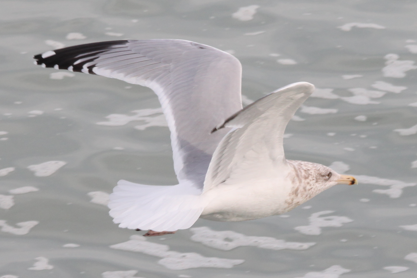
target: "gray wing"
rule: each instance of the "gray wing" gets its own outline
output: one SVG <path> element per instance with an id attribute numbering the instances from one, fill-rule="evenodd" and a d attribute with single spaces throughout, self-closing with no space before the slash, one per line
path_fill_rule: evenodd
<path id="1" fill-rule="evenodd" d="M 229 118 L 221 125 L 213 130 L 214 133 L 223 128 L 229 127 L 233 128 L 223 139 L 217 148 L 214 154 L 208 170 L 204 184 L 204 192 L 225 182 L 237 184 L 241 181 L 260 180 L 263 176 L 272 175 L 272 171 L 280 170 L 285 171 L 286 163 L 283 145 L 283 136 L 287 125 L 295 112 L 306 99 L 312 94 L 314 87 L 312 84 L 305 82 L 300 82 L 289 85 L 274 92 L 260 99 L 248 106 Z"/>
<path id="2" fill-rule="evenodd" d="M 187 180 L 202 188 L 205 175 L 213 153 L 215 149 L 227 130 L 212 134 L 209 131 L 242 108 L 241 99 L 241 64 L 236 58 L 227 53 L 206 45 L 184 40 L 124 40 L 94 43 L 76 46 L 46 52 L 35 56 L 36 64 L 57 69 L 64 69 L 119 79 L 133 84 L 137 84 L 151 88 L 158 96 L 170 129 L 175 171 L 180 183 Z"/>

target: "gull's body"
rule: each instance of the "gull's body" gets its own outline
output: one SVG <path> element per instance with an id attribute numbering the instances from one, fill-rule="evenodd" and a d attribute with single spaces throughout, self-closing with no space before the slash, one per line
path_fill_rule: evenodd
<path id="1" fill-rule="evenodd" d="M 129 40 L 88 44 L 50 51 L 35 56 L 36 64 L 57 69 L 65 69 L 120 79 L 130 83 L 149 87 L 155 91 L 161 103 L 170 130 L 175 170 L 179 184 L 174 186 L 150 186 L 120 180 L 110 197 L 109 208 L 115 223 L 124 228 L 160 231 L 171 231 L 190 228 L 199 217 L 222 221 L 237 221 L 254 219 L 283 213 L 310 199 L 322 191 L 338 183 L 356 183 L 354 178 L 340 175 L 323 165 L 307 162 L 286 160 L 283 147 L 283 137 L 286 126 L 297 109 L 313 92 L 314 86 L 305 82 L 295 83 L 269 94 L 243 109 L 241 99 L 241 64 L 234 56 L 212 47 L 184 40 Z"/>

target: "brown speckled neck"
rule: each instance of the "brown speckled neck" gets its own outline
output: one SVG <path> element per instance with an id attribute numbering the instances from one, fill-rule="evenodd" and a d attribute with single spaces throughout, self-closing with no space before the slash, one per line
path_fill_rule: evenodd
<path id="1" fill-rule="evenodd" d="M 325 166 L 319 164 L 303 161 L 291 160 L 287 160 L 288 165 L 294 170 L 289 172 L 288 177 L 293 185 L 293 186 L 287 199 L 286 202 L 289 208 L 288 211 L 312 198 L 327 188 L 327 186 L 317 179 L 319 176 L 320 170 L 324 170 Z"/>

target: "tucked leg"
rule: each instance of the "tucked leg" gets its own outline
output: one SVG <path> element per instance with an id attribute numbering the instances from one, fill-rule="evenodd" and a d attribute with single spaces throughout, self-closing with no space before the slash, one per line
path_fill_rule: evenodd
<path id="1" fill-rule="evenodd" d="M 168 234 L 173 234 L 176 232 L 174 231 L 167 231 L 157 232 L 150 230 L 148 232 L 143 235 L 146 236 L 160 236 Z"/>

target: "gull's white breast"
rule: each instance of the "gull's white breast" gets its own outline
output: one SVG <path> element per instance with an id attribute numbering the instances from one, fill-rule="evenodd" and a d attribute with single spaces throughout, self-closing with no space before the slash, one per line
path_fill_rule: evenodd
<path id="1" fill-rule="evenodd" d="M 290 181 L 286 178 L 278 177 L 271 179 L 263 179 L 243 181 L 237 184 L 229 184 L 225 183 L 211 189 L 203 194 L 204 201 L 207 205 L 203 211 L 201 217 L 207 219 L 219 221 L 239 221 L 255 219 L 283 213 L 288 210 L 288 206 L 287 201 L 291 191 L 292 185 Z"/>

